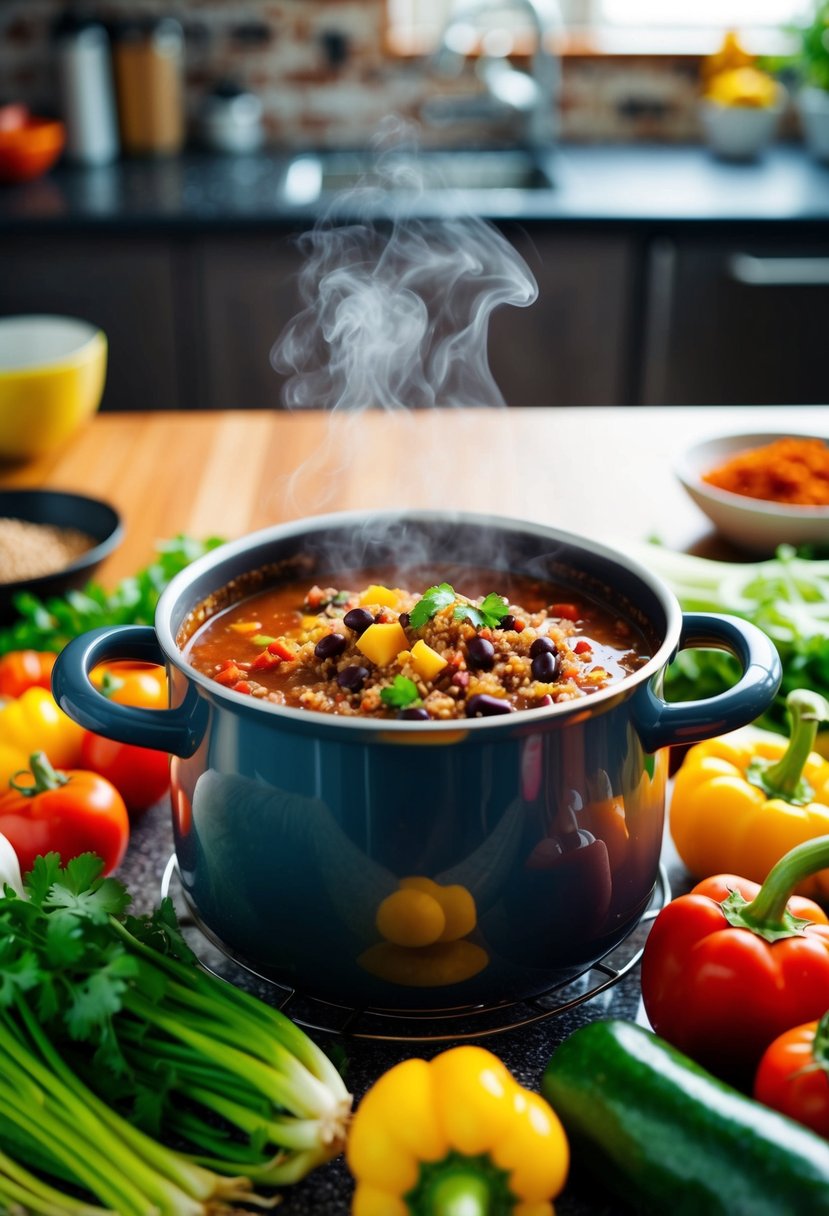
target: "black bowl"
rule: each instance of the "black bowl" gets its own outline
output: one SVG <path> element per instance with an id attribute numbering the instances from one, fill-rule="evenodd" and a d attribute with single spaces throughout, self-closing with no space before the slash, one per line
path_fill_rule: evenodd
<path id="1" fill-rule="evenodd" d="M 117 511 L 104 501 L 69 492 L 33 489 L 0 491 L 0 517 L 14 518 L 29 522 L 77 529 L 92 537 L 96 544 L 62 569 L 53 573 L 9 583 L 0 582 L 0 623 L 7 624 L 15 618 L 14 597 L 24 591 L 42 598 L 62 594 L 86 584 L 97 567 L 121 542 L 123 535 L 123 523 Z"/>

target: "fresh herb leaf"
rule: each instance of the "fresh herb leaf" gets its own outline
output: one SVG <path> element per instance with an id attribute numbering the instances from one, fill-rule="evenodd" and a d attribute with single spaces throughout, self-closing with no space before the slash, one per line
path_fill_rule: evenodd
<path id="1" fill-rule="evenodd" d="M 453 603 L 457 597 L 453 588 L 446 582 L 427 589 L 423 596 L 414 606 L 409 615 L 410 626 L 415 629 L 421 627 L 441 609 Z"/>
<path id="2" fill-rule="evenodd" d="M 467 605 L 460 605 L 455 609 L 454 618 L 458 620 L 467 619 L 477 628 L 486 627 L 493 628 L 497 627 L 504 616 L 508 615 L 508 604 L 505 598 L 495 593 L 489 593 L 479 606 Z"/>
<path id="3" fill-rule="evenodd" d="M 409 678 L 402 675 L 397 675 L 390 686 L 383 688 L 380 693 L 381 700 L 386 705 L 392 708 L 401 709 L 420 704 L 421 700 L 416 684 Z"/>
<path id="4" fill-rule="evenodd" d="M 223 539 L 213 537 L 203 541 L 180 535 L 157 543 L 158 558 L 144 569 L 118 583 L 111 593 L 92 581 L 81 590 L 43 600 L 26 592 L 15 596 L 14 606 L 19 619 L 9 626 L 0 630 L 0 654 L 21 649 L 59 652 L 70 639 L 99 626 L 126 624 L 152 624 L 158 599 L 171 578 L 198 557 L 223 543 Z"/>

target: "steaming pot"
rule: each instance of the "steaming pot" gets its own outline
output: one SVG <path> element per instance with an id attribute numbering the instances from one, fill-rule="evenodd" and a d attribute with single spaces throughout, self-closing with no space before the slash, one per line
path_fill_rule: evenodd
<path id="1" fill-rule="evenodd" d="M 653 891 L 662 841 L 668 746 L 693 742 L 749 723 L 769 706 L 781 679 L 780 663 L 772 642 L 759 630 L 732 617 L 683 613 L 671 592 L 646 567 L 595 542 L 537 524 L 477 515 L 343 513 L 277 525 L 227 544 L 194 562 L 171 582 L 158 605 L 154 627 L 108 627 L 70 642 L 56 662 L 52 686 L 62 708 L 85 727 L 118 740 L 170 751 L 175 849 L 185 897 L 206 933 L 234 958 L 302 992 L 349 1006 L 440 1011 L 528 998 L 578 974 L 620 942 L 637 925 Z M 175 640 L 189 613 L 210 595 L 251 570 L 301 554 L 310 556 L 319 572 L 392 564 L 413 540 L 420 559 L 504 569 L 566 583 L 571 577 L 607 588 L 647 622 L 657 642 L 649 661 L 622 682 L 575 701 L 489 718 L 441 722 L 361 720 L 273 705 L 231 691 L 190 668 Z M 664 672 L 678 648 L 704 645 L 727 649 L 737 657 L 743 673 L 734 688 L 709 700 L 668 704 L 662 694 Z M 164 662 L 170 675 L 171 707 L 163 712 L 114 704 L 95 689 L 88 676 L 97 663 L 119 659 Z M 440 940 L 411 945 L 378 929 L 378 909 L 403 883 L 444 906 L 447 927 Z"/>

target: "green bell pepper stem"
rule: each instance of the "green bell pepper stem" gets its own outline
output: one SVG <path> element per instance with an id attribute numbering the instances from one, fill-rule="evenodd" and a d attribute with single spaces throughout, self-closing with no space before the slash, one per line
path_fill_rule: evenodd
<path id="1" fill-rule="evenodd" d="M 758 758 L 750 764 L 747 773 L 747 780 L 761 790 L 770 798 L 779 798 L 793 805 L 805 805 L 812 799 L 814 791 L 803 776 L 803 770 L 814 745 L 819 722 L 829 721 L 829 702 L 818 693 L 805 689 L 795 689 L 787 695 L 786 704 L 790 719 L 790 736 L 786 751 L 779 761 L 774 762 Z"/>
<path id="2" fill-rule="evenodd" d="M 68 783 L 69 779 L 64 773 L 54 769 L 45 753 L 41 751 L 31 754 L 30 759 L 30 768 L 15 772 L 9 782 L 10 787 L 27 797 L 34 797 L 39 794 L 59 788 Z M 33 782 L 21 784 L 17 779 L 25 774 L 34 778 Z"/>
<path id="3" fill-rule="evenodd" d="M 433 1187 L 428 1213 L 424 1216 L 489 1216 L 493 1213 L 491 1189 L 486 1179 L 472 1172 L 459 1171 L 448 1174 L 437 1181 Z"/>
<path id="4" fill-rule="evenodd" d="M 801 934 L 810 921 L 795 917 L 787 909 L 788 900 L 799 882 L 829 866 L 829 835 L 816 838 L 797 846 L 784 855 L 772 868 L 754 899 L 749 902 L 735 890 L 721 906 L 725 917 L 732 926 L 750 929 L 769 942 Z"/>

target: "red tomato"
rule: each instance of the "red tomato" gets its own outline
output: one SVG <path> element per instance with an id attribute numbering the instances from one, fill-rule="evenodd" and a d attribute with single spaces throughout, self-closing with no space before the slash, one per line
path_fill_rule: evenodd
<path id="1" fill-rule="evenodd" d="M 169 760 L 167 753 L 131 744 L 124 744 L 90 732 L 84 732 L 81 745 L 81 764 L 109 780 L 120 793 L 128 809 L 132 812 L 139 813 L 146 810 L 160 799 L 168 789 L 170 783 Z"/>
<path id="2" fill-rule="evenodd" d="M 755 1077 L 754 1096 L 757 1100 L 803 1124 L 824 1137 L 829 1139 L 829 1085 L 826 1032 L 827 1017 L 820 1023 L 813 1021 L 797 1026 L 785 1032 L 772 1042 L 763 1054 Z"/>
<path id="3" fill-rule="evenodd" d="M 97 773 L 75 770 L 59 773 L 52 769 L 42 752 L 32 757 L 32 772 L 24 790 L 12 787 L 0 796 L 0 832 L 7 837 L 18 856 L 21 869 L 25 874 L 31 869 L 37 856 L 52 851 L 58 852 L 64 865 L 73 857 L 85 852 L 97 853 L 103 860 L 105 874 L 119 866 L 127 847 L 129 836 L 129 819 L 124 801 L 113 785 Z"/>
<path id="4" fill-rule="evenodd" d="M 31 687 L 39 687 L 51 691 L 51 674 L 57 655 L 50 652 L 43 652 L 27 649 L 26 650 L 12 651 L 0 658 L 0 696 L 17 698 Z"/>

